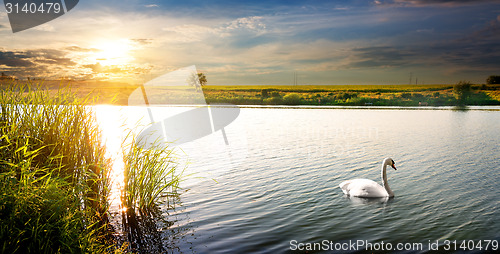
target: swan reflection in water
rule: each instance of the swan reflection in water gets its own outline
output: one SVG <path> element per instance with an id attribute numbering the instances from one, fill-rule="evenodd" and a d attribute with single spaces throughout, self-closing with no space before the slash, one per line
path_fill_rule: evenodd
<path id="1" fill-rule="evenodd" d="M 346 195 L 344 195 L 344 198 L 348 200 L 353 204 L 358 205 L 365 205 L 380 204 L 384 204 L 384 205 L 392 203 L 394 200 L 394 198 L 390 197 L 371 198 L 357 197 Z"/>

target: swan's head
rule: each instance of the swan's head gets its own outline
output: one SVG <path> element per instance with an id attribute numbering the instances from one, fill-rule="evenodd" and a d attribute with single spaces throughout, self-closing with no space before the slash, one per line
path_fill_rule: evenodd
<path id="1" fill-rule="evenodd" d="M 397 170 L 397 168 L 396 168 L 394 160 L 391 158 L 387 158 L 384 160 L 384 164 L 387 165 L 391 166 L 393 169 Z"/>

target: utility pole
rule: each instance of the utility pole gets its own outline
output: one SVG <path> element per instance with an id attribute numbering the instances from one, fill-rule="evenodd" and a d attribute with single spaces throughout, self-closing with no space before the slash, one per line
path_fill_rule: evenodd
<path id="1" fill-rule="evenodd" d="M 412 82 L 412 74 L 414 73 L 410 72 L 409 82 L 410 86 Z"/>

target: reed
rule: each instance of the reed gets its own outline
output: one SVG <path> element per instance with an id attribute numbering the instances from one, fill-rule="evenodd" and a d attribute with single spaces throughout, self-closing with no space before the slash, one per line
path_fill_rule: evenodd
<path id="1" fill-rule="evenodd" d="M 146 148 L 136 143 L 135 137 L 132 137 L 131 141 L 126 144 L 122 145 L 124 160 L 124 187 L 122 197 L 123 203 L 129 210 L 138 211 L 142 214 L 147 214 L 169 199 L 161 199 L 164 197 L 176 196 L 183 170 L 178 168 L 177 159 L 174 154 L 174 150 L 164 143 L 160 142 Z"/>
<path id="2" fill-rule="evenodd" d="M 174 154 L 174 150 L 170 148 L 163 142 L 159 142 L 146 148 L 136 144 L 135 136 L 131 135 L 129 131 L 129 134 L 122 145 L 124 164 L 124 187 L 122 193 L 122 204 L 124 208 L 122 213 L 123 225 L 127 235 L 128 250 L 134 252 L 146 253 L 150 252 L 155 253 L 164 253 L 168 251 L 165 248 L 162 233 L 163 229 L 172 224 L 165 219 L 162 212 L 167 212 L 171 209 L 175 209 L 175 205 L 179 197 L 177 190 L 182 176 L 183 170 L 179 170 L 177 160 Z"/>
<path id="3" fill-rule="evenodd" d="M 108 203 L 107 199 L 109 192 L 111 163 L 105 156 L 105 152 L 100 133 L 93 116 L 86 106 L 90 99 L 78 99 L 70 90 L 60 89 L 56 96 L 51 96 L 48 91 L 41 90 L 36 84 L 11 83 L 0 92 L 0 184 L 1 188 L 0 209 L 0 236 L 2 240 L 0 247 L 1 253 L 52 253 L 101 252 L 108 248 L 109 243 L 106 234 L 108 230 Z"/>
<path id="4" fill-rule="evenodd" d="M 95 117 L 88 105 L 93 103 L 94 98 L 84 97 L 71 91 L 68 87 L 59 89 L 55 94 L 53 90 L 43 90 L 40 84 L 26 83 L 12 83 L 7 85 L 2 84 L 0 101 L 0 253 L 93 253 L 112 252 L 119 253 L 138 250 L 135 239 L 121 244 L 117 238 L 112 237 L 112 228 L 109 224 L 109 204 L 108 199 L 111 183 L 111 160 L 105 156 L 105 149 Z M 178 198 L 177 190 L 181 175 L 172 150 L 164 146 L 158 146 L 148 149 L 135 145 L 134 136 L 129 134 L 133 141 L 124 146 L 125 176 L 125 184 L 123 202 L 128 208 L 124 220 L 128 222 L 124 229 L 137 240 L 155 236 L 153 243 L 162 237 L 156 228 L 156 223 L 164 221 L 159 205 Z M 154 244 L 142 241 L 141 250 L 147 249 Z M 140 216 L 135 216 L 135 211 L 139 211 Z M 165 205 L 170 209 L 171 203 Z"/>

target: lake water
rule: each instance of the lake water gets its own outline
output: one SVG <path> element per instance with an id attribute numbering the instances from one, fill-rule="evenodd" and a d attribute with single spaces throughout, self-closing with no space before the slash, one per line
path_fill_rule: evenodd
<path id="1" fill-rule="evenodd" d="M 441 247 L 459 250 L 465 239 L 469 249 L 480 250 L 478 244 L 491 250 L 500 238 L 500 148 L 500 108 L 475 108 L 465 111 L 446 109 L 423 110 L 411 109 L 307 108 L 242 108 L 237 119 L 225 128 L 229 145 L 226 145 L 220 131 L 181 146 L 184 158 L 189 158 L 187 173 L 191 174 L 183 184 L 184 189 L 178 208 L 167 216 L 175 224 L 162 232 L 164 247 L 175 253 L 279 253 L 310 248 L 336 250 L 340 249 L 352 251 L 365 249 L 367 244 L 372 244 L 371 250 L 403 247 L 411 251 L 427 250 L 437 242 Z M 367 178 L 379 182 L 382 159 L 392 157 L 398 170 L 388 169 L 389 183 L 396 197 L 389 200 L 350 198 L 345 196 L 337 185 L 346 179 Z M 128 116 L 141 115 L 142 108 L 122 108 Z M 154 107 L 153 112 L 158 115 L 167 110 L 186 110 L 172 107 Z M 108 121 L 116 121 L 111 117 L 107 117 Z"/>

